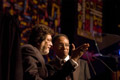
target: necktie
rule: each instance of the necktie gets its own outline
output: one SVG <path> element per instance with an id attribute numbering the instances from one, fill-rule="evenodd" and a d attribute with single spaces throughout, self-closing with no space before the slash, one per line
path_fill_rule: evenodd
<path id="1" fill-rule="evenodd" d="M 72 80 L 71 77 L 71 75 L 68 75 L 66 78 L 66 80 Z M 61 61 L 61 66 L 63 66 L 66 61 L 63 59 Z"/>
<path id="2" fill-rule="evenodd" d="M 66 77 L 66 80 L 71 80 L 71 79 L 70 75 Z"/>
<path id="3" fill-rule="evenodd" d="M 65 62 L 65 60 L 61 60 L 61 65 L 63 66 Z"/>

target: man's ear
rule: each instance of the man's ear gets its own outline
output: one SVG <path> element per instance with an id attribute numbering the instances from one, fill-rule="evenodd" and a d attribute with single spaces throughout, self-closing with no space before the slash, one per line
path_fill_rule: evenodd
<path id="1" fill-rule="evenodd" d="M 37 46 L 40 47 L 41 43 L 37 43 Z"/>
<path id="2" fill-rule="evenodd" d="M 38 47 L 40 44 L 41 43 L 37 43 Z"/>

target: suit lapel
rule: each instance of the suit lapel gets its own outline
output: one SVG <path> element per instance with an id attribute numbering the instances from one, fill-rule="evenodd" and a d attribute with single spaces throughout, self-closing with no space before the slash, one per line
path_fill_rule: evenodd
<path id="1" fill-rule="evenodd" d="M 80 66 L 78 66 L 78 67 L 73 73 L 73 80 L 79 80 L 79 76 L 81 76 L 79 74 L 80 70 Z M 78 64 L 80 64 L 80 60 L 78 60 Z"/>

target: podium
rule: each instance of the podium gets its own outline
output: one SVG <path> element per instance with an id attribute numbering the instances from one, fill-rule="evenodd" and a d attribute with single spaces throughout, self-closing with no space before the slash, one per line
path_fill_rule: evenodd
<path id="1" fill-rule="evenodd" d="M 97 59 L 92 62 L 94 69 L 96 73 L 96 75 L 94 74 L 91 68 L 90 66 L 91 80 L 120 80 L 120 69 L 118 68 L 120 68 L 117 62 L 116 63 L 116 59 L 113 57 L 107 57 L 101 56 L 96 58 L 99 58 Z"/>

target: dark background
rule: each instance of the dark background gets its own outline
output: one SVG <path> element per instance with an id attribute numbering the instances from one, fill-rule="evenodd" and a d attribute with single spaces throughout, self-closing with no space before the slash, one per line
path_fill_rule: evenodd
<path id="1" fill-rule="evenodd" d="M 79 45 L 86 42 L 90 43 L 91 47 L 89 49 L 90 51 L 94 50 L 96 52 L 94 53 L 99 53 L 99 50 L 101 54 L 106 55 L 110 54 L 112 55 L 114 56 L 107 56 L 109 57 L 101 56 L 103 57 L 98 57 L 100 60 L 98 60 L 93 61 L 92 63 L 94 67 L 97 74 L 95 77 L 90 65 L 91 77 L 92 75 L 92 80 L 112 80 L 112 77 L 117 75 L 114 74 L 113 76 L 113 73 L 100 61 L 101 60 L 104 62 L 106 63 L 108 67 L 110 67 L 113 71 L 117 71 L 120 66 L 119 56 L 118 51 L 120 48 L 120 16 L 120 0 L 103 0 L 103 21 L 102 19 L 103 27 L 102 25 L 103 41 L 105 42 L 101 43 L 97 43 L 99 45 L 96 45 L 96 42 L 95 40 L 91 40 L 80 36 L 76 35 L 77 29 L 76 31 L 77 23 L 77 12 L 76 8 L 77 6 L 76 1 L 78 0 L 64 0 L 62 1 L 61 16 L 61 32 L 65 34 L 69 37 L 71 43 L 75 43 L 76 46 L 80 46 Z M 117 57 L 113 57 L 115 56 L 114 55 L 117 55 Z M 97 48 L 98 46 L 98 50 Z M 115 80 L 115 78 L 113 79 Z"/>

